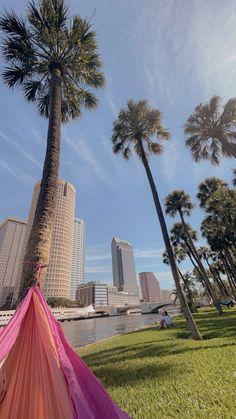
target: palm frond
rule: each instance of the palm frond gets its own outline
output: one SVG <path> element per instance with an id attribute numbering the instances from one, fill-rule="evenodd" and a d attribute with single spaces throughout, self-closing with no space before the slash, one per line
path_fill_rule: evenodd
<path id="1" fill-rule="evenodd" d="M 221 155 L 225 157 L 236 157 L 236 145 L 235 141 L 236 137 L 236 98 L 231 98 L 224 106 L 222 113 L 220 115 L 220 98 L 216 96 L 210 100 L 209 104 L 201 104 L 196 107 L 188 119 L 185 125 L 185 133 L 187 137 L 186 145 L 190 150 L 195 161 L 205 160 L 209 159 L 213 165 L 219 165 Z"/>
<path id="2" fill-rule="evenodd" d="M 49 93 L 45 93 L 47 94 L 41 96 L 37 101 L 37 105 L 39 113 L 42 117 L 44 117 L 49 118 L 50 108 L 50 98 Z"/>
<path id="3" fill-rule="evenodd" d="M 121 142 L 117 142 L 119 143 L 114 144 L 113 148 L 113 152 L 116 154 L 119 154 L 117 153 L 123 152 L 124 148 L 124 144 Z"/>
<path id="4" fill-rule="evenodd" d="M 6 67 L 2 74 L 3 76 L 4 82 L 8 87 L 12 88 L 18 85 L 20 85 L 24 83 L 27 79 L 27 78 L 31 76 L 32 70 L 28 67 L 29 68 L 21 67 L 16 65 L 12 65 L 12 67 Z"/>
<path id="5" fill-rule="evenodd" d="M 23 64 L 29 64 L 33 65 L 35 61 L 35 51 L 32 46 L 29 40 L 27 39 L 23 41 L 19 39 L 15 39 L 14 37 L 8 37 L 3 41 L 2 50 L 3 54 L 7 61 L 9 61 L 16 64 L 18 63 Z"/>
<path id="6" fill-rule="evenodd" d="M 123 155 L 124 159 L 128 161 L 130 158 L 132 154 L 130 147 L 126 147 L 123 151 Z"/>
<path id="7" fill-rule="evenodd" d="M 37 98 L 37 94 L 42 86 L 42 85 L 40 80 L 29 80 L 24 83 L 24 94 L 27 101 L 35 101 Z"/>
<path id="8" fill-rule="evenodd" d="M 158 155 L 162 153 L 164 149 L 164 148 L 161 144 L 150 142 L 152 143 L 148 143 L 148 147 L 147 145 L 149 151 L 154 154 Z"/>
<path id="9" fill-rule="evenodd" d="M 17 16 L 14 12 L 6 12 L 0 19 L 0 29 L 6 34 L 12 36 L 10 37 L 15 37 L 19 38 L 23 40 L 28 39 L 30 38 L 30 34 L 28 30 L 27 29 L 25 21 Z"/>

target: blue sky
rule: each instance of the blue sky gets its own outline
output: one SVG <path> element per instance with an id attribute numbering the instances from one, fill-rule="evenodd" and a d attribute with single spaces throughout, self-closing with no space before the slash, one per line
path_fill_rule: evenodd
<path id="1" fill-rule="evenodd" d="M 223 159 L 219 167 L 213 167 L 207 162 L 195 164 L 184 144 L 183 125 L 196 105 L 207 100 L 216 94 L 225 100 L 236 95 L 236 2 L 231 0 L 147 0 L 70 0 L 71 11 L 91 18 L 98 35 L 98 40 L 106 77 L 106 88 L 98 93 L 99 105 L 96 111 L 84 113 L 82 118 L 67 125 L 62 131 L 62 149 L 59 175 L 77 188 L 76 215 L 84 219 L 86 223 L 86 280 L 112 281 L 110 245 L 113 236 L 130 241 L 134 248 L 137 272 L 146 271 L 155 272 L 163 288 L 171 288 L 173 284 L 169 270 L 162 262 L 163 242 L 151 195 L 143 167 L 134 156 L 129 163 L 112 154 L 111 139 L 112 122 L 129 98 L 138 100 L 146 97 L 152 106 L 157 107 L 163 112 L 163 125 L 170 130 L 172 138 L 166 145 L 163 155 L 150 161 L 161 199 L 174 189 L 184 189 L 195 199 L 197 186 L 205 177 L 214 175 L 231 181 L 231 168 L 235 167 L 235 161 Z M 40 178 L 45 149 L 47 121 L 40 118 L 32 105 L 26 104 L 20 90 L 10 91 L 0 81 L 1 92 L 0 111 L 1 116 L 0 135 L 0 191 L 1 195 L 0 220 L 10 215 L 27 218 L 34 183 Z M 13 8 L 17 13 L 24 13 L 27 0 L 1 0 L 0 10 Z M 194 209 L 190 222 L 198 231 L 202 215 L 200 210 Z M 174 219 L 167 219 L 168 225 L 172 225 Z"/>

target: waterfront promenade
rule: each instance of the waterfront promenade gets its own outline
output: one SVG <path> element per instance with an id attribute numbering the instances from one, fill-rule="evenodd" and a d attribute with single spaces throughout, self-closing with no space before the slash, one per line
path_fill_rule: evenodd
<path id="1" fill-rule="evenodd" d="M 160 330 L 153 326 L 147 327 L 143 330 L 110 339 L 78 350 L 78 352 L 107 388 L 112 397 L 127 411 L 133 419 L 170 419 L 174 418 L 195 419 L 227 419 L 236 417 L 236 401 L 235 396 L 236 374 L 236 308 L 224 312 L 223 316 L 219 317 L 213 309 L 203 309 L 195 316 L 203 336 L 203 341 L 194 341 L 189 339 L 189 334 L 182 316 L 174 320 L 174 329 Z"/>

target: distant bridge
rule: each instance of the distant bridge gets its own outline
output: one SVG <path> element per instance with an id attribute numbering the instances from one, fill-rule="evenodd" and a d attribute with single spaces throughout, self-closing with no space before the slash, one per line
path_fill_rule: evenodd
<path id="1" fill-rule="evenodd" d="M 101 306 L 95 307 L 95 312 L 98 314 L 114 314 L 115 311 L 117 314 L 121 314 L 127 312 L 128 310 L 135 309 L 140 309 L 141 311 L 141 304 L 137 305 L 131 305 L 113 306 Z"/>
<path id="2" fill-rule="evenodd" d="M 111 306 L 101 306 L 95 307 L 95 312 L 98 314 L 107 314 L 111 315 L 115 313 L 120 314 L 126 313 L 127 311 L 135 309 L 141 309 L 142 314 L 149 313 L 158 313 L 160 309 L 164 308 L 165 307 L 175 307 L 173 301 L 165 301 L 167 302 L 162 302 L 150 303 L 142 302 L 138 305 L 133 305 Z"/>
<path id="3" fill-rule="evenodd" d="M 151 310 L 151 313 L 159 313 L 159 310 L 162 308 L 170 306 L 174 307 L 174 306 L 173 302 L 169 303 L 163 303 L 159 305 L 158 305 Z"/>
<path id="4" fill-rule="evenodd" d="M 142 312 L 143 314 L 154 313 L 158 313 L 160 309 L 161 309 L 165 307 L 175 307 L 174 302 L 170 300 L 171 301 L 161 302 L 142 302 L 141 305 Z"/>

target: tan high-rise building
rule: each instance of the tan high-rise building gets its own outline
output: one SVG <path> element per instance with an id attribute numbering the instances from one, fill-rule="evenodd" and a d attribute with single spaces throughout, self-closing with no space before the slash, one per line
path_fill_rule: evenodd
<path id="1" fill-rule="evenodd" d="M 75 199 L 76 191 L 72 184 L 63 180 L 58 180 L 58 184 L 56 204 L 54 216 L 50 257 L 45 284 L 42 290 L 46 298 L 51 297 L 59 297 L 70 298 L 71 274 L 73 239 L 74 216 L 75 206 Z M 40 181 L 35 184 L 29 216 L 24 246 L 24 253 L 25 253 L 27 242 L 33 221 L 38 197 L 40 189 Z M 19 275 L 16 293 L 18 296 L 21 275 L 21 271 Z"/>
<path id="2" fill-rule="evenodd" d="M 10 217 L 3 221 L 0 225 L 0 307 L 4 304 L 9 294 L 12 295 L 16 282 L 22 259 L 22 253 L 26 230 L 26 222 L 17 218 Z"/>
<path id="3" fill-rule="evenodd" d="M 161 300 L 161 295 L 160 286 L 159 282 L 156 277 L 152 272 L 143 272 L 139 274 L 140 283 L 142 299 L 147 302 L 160 302 Z"/>

